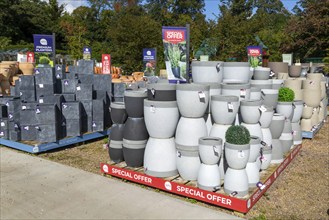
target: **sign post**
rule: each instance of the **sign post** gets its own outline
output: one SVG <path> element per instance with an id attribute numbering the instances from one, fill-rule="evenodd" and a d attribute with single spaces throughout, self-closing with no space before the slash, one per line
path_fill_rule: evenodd
<path id="1" fill-rule="evenodd" d="M 51 34 L 53 35 L 45 35 L 35 34 L 33 35 L 34 41 L 34 52 L 37 53 L 45 53 L 52 54 L 53 65 L 54 64 L 56 63 L 56 59 L 55 44 L 55 33 Z"/>
<path id="2" fill-rule="evenodd" d="M 251 67 L 256 68 L 254 67 L 262 66 L 262 48 L 259 46 L 248 46 L 247 49 L 248 57 L 248 61 Z"/>
<path id="3" fill-rule="evenodd" d="M 34 58 L 34 52 L 32 52 L 28 51 L 27 54 L 27 62 L 32 63 L 36 62 L 35 61 Z"/>

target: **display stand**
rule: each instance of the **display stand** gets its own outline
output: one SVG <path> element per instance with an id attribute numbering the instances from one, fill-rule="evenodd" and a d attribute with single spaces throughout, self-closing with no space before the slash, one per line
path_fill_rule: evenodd
<path id="1" fill-rule="evenodd" d="M 162 178 L 154 177 L 144 174 L 144 167 L 136 168 L 127 167 L 124 161 L 118 164 L 112 163 L 108 164 L 104 163 L 100 163 L 101 173 L 107 174 L 124 179 L 134 182 L 152 187 L 171 193 L 194 199 L 239 212 L 246 213 L 251 209 L 288 165 L 295 157 L 301 149 L 302 145 L 296 145 L 287 155 L 284 161 L 278 165 L 272 165 L 265 171 L 261 171 L 261 183 L 259 188 L 255 187 L 250 190 L 248 195 L 243 198 L 237 198 L 224 193 L 223 186 L 220 191 L 213 192 L 207 191 L 197 188 L 196 181 L 184 181 L 179 175 L 167 178 Z"/>
<path id="2" fill-rule="evenodd" d="M 323 121 L 317 125 L 312 131 L 302 131 L 302 137 L 305 138 L 309 139 L 313 139 L 313 138 L 318 131 L 320 130 L 324 123 Z"/>
<path id="3" fill-rule="evenodd" d="M 34 141 L 25 141 L 17 142 L 1 138 L 0 139 L 0 144 L 9 147 L 35 154 L 35 153 L 39 153 L 44 152 L 55 149 L 79 143 L 106 136 L 110 133 L 110 129 L 107 130 L 99 132 L 87 133 L 80 136 L 71 137 L 59 140 L 58 142 L 44 143 L 38 143 Z"/>

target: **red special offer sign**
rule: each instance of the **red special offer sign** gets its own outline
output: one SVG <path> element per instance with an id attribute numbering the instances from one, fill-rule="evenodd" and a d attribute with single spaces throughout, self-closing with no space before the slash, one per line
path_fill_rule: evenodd
<path id="1" fill-rule="evenodd" d="M 34 63 L 35 62 L 34 57 L 34 52 L 27 52 L 27 62 L 30 63 Z"/>
<path id="2" fill-rule="evenodd" d="M 184 42 L 186 39 L 186 28 L 172 27 L 163 27 L 163 40 L 171 43 L 176 44 L 182 42 Z"/>
<path id="3" fill-rule="evenodd" d="M 102 54 L 102 73 L 105 74 L 111 74 L 111 58 L 110 54 Z"/>

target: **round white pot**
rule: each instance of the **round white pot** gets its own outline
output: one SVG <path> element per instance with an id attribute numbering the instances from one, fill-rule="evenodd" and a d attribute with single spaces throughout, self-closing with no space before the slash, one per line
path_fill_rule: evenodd
<path id="1" fill-rule="evenodd" d="M 218 164 L 219 160 L 221 156 L 222 150 L 222 141 L 221 139 L 217 137 L 212 137 L 208 136 L 206 137 L 201 137 L 199 140 L 199 155 L 202 163 L 204 164 L 211 165 Z"/>
<path id="2" fill-rule="evenodd" d="M 259 120 L 261 116 L 261 112 L 259 109 L 262 103 L 262 101 L 260 100 L 242 100 L 240 103 L 240 111 L 242 119 L 242 120 L 244 123 L 253 124 L 258 123 Z"/>
<path id="3" fill-rule="evenodd" d="M 259 137 L 261 141 L 262 139 L 263 141 L 263 137 L 260 124 L 259 123 L 253 124 L 242 123 L 240 124 L 244 126 L 249 130 L 250 134 L 250 135 Z"/>
<path id="4" fill-rule="evenodd" d="M 270 146 L 266 146 L 262 148 L 262 152 L 263 154 L 260 159 L 261 163 L 260 169 L 262 170 L 266 170 L 270 165 L 272 160 L 272 147 Z"/>
<path id="5" fill-rule="evenodd" d="M 285 117 L 282 115 L 275 113 L 273 116 L 272 121 L 269 128 L 271 128 L 270 129 L 272 136 L 273 139 L 279 139 L 284 128 L 285 121 Z"/>
<path id="6" fill-rule="evenodd" d="M 230 144 L 232 143 L 225 142 L 224 144 L 225 148 L 224 153 L 225 151 L 225 158 L 229 167 L 233 169 L 243 169 L 245 168 L 249 158 L 250 150 L 250 144 L 240 145 Z"/>
<path id="7" fill-rule="evenodd" d="M 271 146 L 272 144 L 272 137 L 271 132 L 269 128 L 261 128 L 263 139 L 261 140 L 267 144 L 267 145 Z"/>
<path id="8" fill-rule="evenodd" d="M 192 78 L 194 83 L 220 83 L 222 82 L 223 74 L 223 68 L 224 62 L 220 61 L 192 61 L 191 65 L 192 71 Z"/>
<path id="9" fill-rule="evenodd" d="M 221 89 L 222 95 L 235 96 L 239 97 L 239 100 L 249 100 L 250 98 L 250 90 L 251 86 L 248 82 L 248 84 L 233 84 L 222 83 L 221 85 L 222 91 Z"/>
<path id="10" fill-rule="evenodd" d="M 271 72 L 270 68 L 264 67 L 256 67 L 255 69 L 254 67 L 254 71 L 253 78 L 255 80 L 268 80 L 270 76 L 270 70 Z"/>
<path id="11" fill-rule="evenodd" d="M 260 155 L 261 146 L 259 137 L 253 136 L 251 136 L 250 145 L 250 153 L 249 157 L 248 162 L 255 162 L 256 160 Z"/>
<path id="12" fill-rule="evenodd" d="M 239 98 L 235 96 L 221 95 L 216 95 L 211 97 L 211 111 L 214 122 L 218 124 L 231 125 L 234 121 L 236 117 L 237 113 L 239 109 Z"/>
<path id="13" fill-rule="evenodd" d="M 209 191 L 215 191 L 220 189 L 220 174 L 218 171 L 218 165 L 216 164 L 212 165 L 204 164 L 202 163 L 199 169 L 197 180 L 197 184 L 198 188 Z"/>
<path id="14" fill-rule="evenodd" d="M 291 121 L 291 122 L 296 123 L 294 122 L 299 122 L 301 118 L 303 111 L 303 106 L 304 102 L 301 100 L 297 101 L 294 101 L 293 104 L 294 106 L 293 111 L 293 115 Z"/>
<path id="15" fill-rule="evenodd" d="M 278 164 L 283 162 L 283 149 L 281 141 L 278 139 L 272 139 L 272 154 L 271 163 L 274 164 Z"/>
<path id="16" fill-rule="evenodd" d="M 224 63 L 223 72 L 223 82 L 226 83 L 248 83 L 250 78 L 250 66 L 248 62 L 226 62 Z"/>
<path id="17" fill-rule="evenodd" d="M 293 107 L 292 102 L 278 102 L 276 109 L 276 112 L 286 117 L 287 118 L 291 119 L 293 115 Z"/>
<path id="18" fill-rule="evenodd" d="M 263 106 L 261 114 L 259 121 L 260 124 L 262 128 L 268 128 L 270 125 L 271 124 L 274 113 L 273 107 Z"/>
<path id="19" fill-rule="evenodd" d="M 199 156 L 198 151 L 187 151 L 177 148 L 177 150 L 176 163 L 178 172 L 183 179 L 186 180 L 197 180 L 199 168 L 200 168 L 201 162 Z"/>
<path id="20" fill-rule="evenodd" d="M 256 185 L 260 180 L 260 175 L 259 168 L 257 164 L 257 162 L 248 162 L 246 168 L 247 175 L 248 177 L 248 181 L 249 187 L 256 187 Z"/>
<path id="21" fill-rule="evenodd" d="M 277 105 L 278 101 L 278 90 L 274 89 L 262 89 L 261 92 L 263 103 L 263 105 L 270 106 L 271 106 L 275 109 Z"/>
<path id="22" fill-rule="evenodd" d="M 256 87 L 251 87 L 250 92 L 250 100 L 260 100 L 261 98 L 261 89 Z"/>
<path id="23" fill-rule="evenodd" d="M 243 197 L 247 195 L 248 193 L 249 188 L 248 179 L 247 173 L 245 169 L 237 170 L 230 168 L 228 168 L 225 174 L 224 183 L 224 190 L 226 194 L 230 194 L 234 192 L 238 193 L 234 196 L 237 197 Z"/>
<path id="24" fill-rule="evenodd" d="M 272 80 L 251 80 L 250 83 L 252 87 L 256 87 L 262 89 L 272 89 Z"/>
<path id="25" fill-rule="evenodd" d="M 221 85 L 217 83 L 204 83 L 204 85 L 208 85 L 210 86 L 209 95 L 209 106 L 206 111 L 206 113 L 210 113 L 211 111 L 211 97 L 215 95 L 220 95 L 221 93 Z"/>

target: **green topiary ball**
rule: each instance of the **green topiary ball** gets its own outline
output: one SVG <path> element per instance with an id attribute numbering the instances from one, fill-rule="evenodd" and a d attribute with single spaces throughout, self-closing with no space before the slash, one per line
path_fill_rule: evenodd
<path id="1" fill-rule="evenodd" d="M 234 126 L 230 126 L 226 132 L 225 136 L 226 142 L 233 144 L 242 145 L 251 143 L 250 142 L 250 134 L 249 130 L 245 127 L 241 125 L 232 125 Z"/>
<path id="2" fill-rule="evenodd" d="M 286 87 L 282 87 L 279 89 L 278 96 L 278 101 L 281 102 L 293 102 L 295 97 L 294 91 L 291 89 Z"/>

